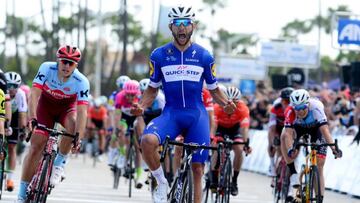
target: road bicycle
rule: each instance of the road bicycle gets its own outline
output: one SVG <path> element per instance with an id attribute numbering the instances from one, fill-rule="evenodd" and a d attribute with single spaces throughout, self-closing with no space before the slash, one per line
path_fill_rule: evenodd
<path id="1" fill-rule="evenodd" d="M 218 150 L 218 148 L 216 147 L 201 145 L 194 143 L 186 143 L 174 141 L 171 141 L 168 135 L 165 140 L 163 150 L 161 154 L 160 162 L 163 163 L 166 155 L 167 150 L 170 145 L 175 145 L 183 147 L 182 159 L 180 168 L 178 169 L 174 180 L 168 195 L 168 201 L 171 203 L 189 203 L 193 202 L 193 176 L 191 167 L 193 154 L 197 150 Z"/>
<path id="2" fill-rule="evenodd" d="M 248 138 L 246 142 L 233 141 L 228 135 L 224 135 L 224 138 L 220 137 L 218 137 L 217 141 L 219 150 L 219 154 L 218 159 L 220 159 L 220 163 L 219 168 L 220 174 L 218 177 L 218 185 L 216 191 L 215 202 L 218 203 L 230 203 L 231 184 L 232 179 L 231 178 L 233 166 L 232 168 L 232 161 L 230 157 L 231 150 L 234 145 L 244 145 L 244 148 L 249 148 L 249 140 Z"/>
<path id="3" fill-rule="evenodd" d="M 303 136 L 303 142 L 299 141 L 299 139 L 296 139 L 293 145 L 293 150 L 298 149 L 302 146 L 304 147 L 305 155 L 305 164 L 302 165 L 301 170 L 299 177 L 300 181 L 300 186 L 298 190 L 298 194 L 300 197 L 302 203 L 309 203 L 311 202 L 322 203 L 321 189 L 320 184 L 320 177 L 317 165 L 317 152 L 320 147 L 327 146 L 334 146 L 336 151 L 339 151 L 337 138 L 335 142 L 330 144 L 325 143 L 319 144 L 320 143 L 311 142 L 310 135 L 306 134 Z"/>
<path id="4" fill-rule="evenodd" d="M 49 132 L 49 137 L 43 152 L 43 156 L 41 161 L 40 161 L 35 174 L 32 179 L 27 189 L 27 196 L 26 200 L 30 203 L 45 203 L 48 195 L 49 195 L 53 187 L 50 183 L 50 179 L 54 160 L 56 156 L 57 152 L 57 146 L 59 135 L 68 137 L 73 138 L 73 143 L 75 146 L 79 138 L 78 134 L 74 135 L 61 131 L 54 129 L 48 128 L 44 125 L 40 124 L 34 125 L 35 123 L 32 125 L 37 127 L 35 128 Z M 27 136 L 26 140 L 28 143 L 32 135 L 32 131 Z"/>
<path id="5" fill-rule="evenodd" d="M 274 177 L 273 184 L 273 189 L 274 203 L 280 203 L 278 202 L 284 203 L 289 201 L 290 200 L 286 198 L 288 194 L 290 181 L 289 176 L 290 178 L 290 173 L 285 160 L 282 156 L 279 162 L 276 167 L 276 176 Z"/>

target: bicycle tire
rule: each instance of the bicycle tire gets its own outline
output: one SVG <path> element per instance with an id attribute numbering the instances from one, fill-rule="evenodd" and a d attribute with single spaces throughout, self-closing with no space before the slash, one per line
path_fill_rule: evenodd
<path id="1" fill-rule="evenodd" d="M 192 195 L 193 197 L 193 185 L 192 181 L 193 179 L 192 170 L 189 168 L 186 173 L 184 179 L 184 183 L 182 189 L 180 201 L 182 203 L 189 203 L 193 202 Z"/>
<path id="2" fill-rule="evenodd" d="M 129 156 L 129 165 L 128 170 L 129 170 L 128 174 L 129 186 L 129 192 L 128 196 L 131 197 L 132 193 L 132 189 L 133 173 L 133 165 L 135 153 L 134 151 L 134 147 L 132 146 L 130 146 L 129 153 L 128 158 Z"/>
<path id="3" fill-rule="evenodd" d="M 176 203 L 176 199 L 175 195 L 176 191 L 178 185 L 179 177 L 176 177 L 173 183 L 171 189 L 170 187 L 170 192 L 168 194 L 168 202 L 172 203 Z"/>
<path id="4" fill-rule="evenodd" d="M 281 193 L 280 200 L 283 200 L 280 202 L 286 203 L 286 201 L 288 194 L 290 187 L 289 189 L 290 183 L 290 172 L 286 164 L 284 163 L 282 166 L 281 189 Z"/>
<path id="5" fill-rule="evenodd" d="M 114 176 L 113 189 L 118 189 L 119 182 L 121 174 L 121 169 L 116 166 L 114 166 Z"/>
<path id="6" fill-rule="evenodd" d="M 225 165 L 224 172 L 225 176 L 224 183 L 224 189 L 225 189 L 221 199 L 221 203 L 229 203 L 230 201 L 231 184 L 231 180 L 232 168 L 230 159 L 227 159 Z"/>
<path id="7" fill-rule="evenodd" d="M 317 166 L 311 166 L 310 177 L 310 194 L 310 202 L 314 202 L 313 201 L 317 203 L 321 203 L 322 201 L 321 194 L 320 179 L 319 172 Z"/>
<path id="8" fill-rule="evenodd" d="M 3 187 L 4 184 L 3 184 L 5 180 L 4 181 L 5 169 L 5 160 L 6 160 L 4 156 L 4 160 L 1 161 L 1 165 L 0 180 L 0 200 L 2 199 Z"/>
<path id="9" fill-rule="evenodd" d="M 47 189 L 43 187 L 45 186 L 44 182 L 45 183 L 46 176 L 48 172 L 48 168 L 50 163 L 50 156 L 45 156 L 43 160 L 43 163 L 41 173 L 39 180 L 39 181 L 36 188 L 35 189 L 35 198 L 34 198 L 36 203 L 43 202 L 44 195 L 47 191 Z"/>
<path id="10" fill-rule="evenodd" d="M 205 182 L 204 187 L 202 191 L 202 203 L 206 203 L 208 202 L 210 187 L 210 181 L 209 177 L 210 179 L 209 175 L 210 175 L 209 173 L 211 172 L 207 172 L 204 177 L 205 178 Z"/>
<path id="11" fill-rule="evenodd" d="M 281 198 L 281 191 L 282 183 L 280 179 L 280 173 L 276 173 L 278 174 L 274 177 L 273 181 L 274 183 L 273 191 L 274 203 L 279 203 Z"/>

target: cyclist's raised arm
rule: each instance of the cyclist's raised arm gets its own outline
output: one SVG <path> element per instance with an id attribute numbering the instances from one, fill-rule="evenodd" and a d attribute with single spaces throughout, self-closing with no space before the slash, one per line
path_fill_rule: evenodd
<path id="1" fill-rule="evenodd" d="M 145 109 L 151 106 L 156 97 L 158 93 L 158 88 L 152 87 L 149 85 L 147 89 L 145 90 L 143 95 L 139 103 L 140 107 L 144 109 Z"/>

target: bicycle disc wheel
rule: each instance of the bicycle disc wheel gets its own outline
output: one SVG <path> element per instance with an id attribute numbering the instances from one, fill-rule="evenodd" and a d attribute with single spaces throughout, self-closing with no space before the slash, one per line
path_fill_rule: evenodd
<path id="1" fill-rule="evenodd" d="M 317 166 L 311 166 L 310 179 L 310 202 L 312 202 L 321 203 L 322 201 L 321 195 L 320 178 Z"/>

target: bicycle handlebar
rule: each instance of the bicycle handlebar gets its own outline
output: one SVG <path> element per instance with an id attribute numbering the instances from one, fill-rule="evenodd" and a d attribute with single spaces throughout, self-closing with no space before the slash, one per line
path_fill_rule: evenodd
<path id="1" fill-rule="evenodd" d="M 73 138 L 73 143 L 75 146 L 79 138 L 79 134 L 77 132 L 74 136 L 73 134 L 67 133 L 63 131 L 59 131 L 55 129 L 49 128 L 48 129 L 45 125 L 34 122 L 31 124 L 35 124 L 33 126 L 42 130 L 44 130 L 50 133 L 50 136 L 56 136 L 60 135 L 68 137 Z M 30 139 L 34 130 L 34 127 L 33 130 L 29 132 L 27 137 L 26 138 L 26 142 L 29 142 Z"/>
<path id="2" fill-rule="evenodd" d="M 184 147 L 192 150 L 201 149 L 215 150 L 219 150 L 219 147 L 215 147 L 203 145 L 201 145 L 194 143 L 186 143 L 174 141 L 170 140 L 170 138 L 171 137 L 167 136 L 164 143 L 163 151 L 161 153 L 160 162 L 163 162 L 165 158 L 167 149 L 169 144 L 171 145 L 175 145 Z"/>
<path id="3" fill-rule="evenodd" d="M 295 140 L 294 144 L 293 142 L 293 146 L 292 148 L 293 150 L 297 149 L 301 146 L 306 147 L 314 147 L 316 148 L 326 146 L 335 146 L 335 150 L 338 151 L 339 151 L 338 142 L 337 138 L 336 140 L 335 138 L 334 143 L 324 143 L 320 144 L 316 143 L 302 142 L 297 141 L 299 140 Z"/>

